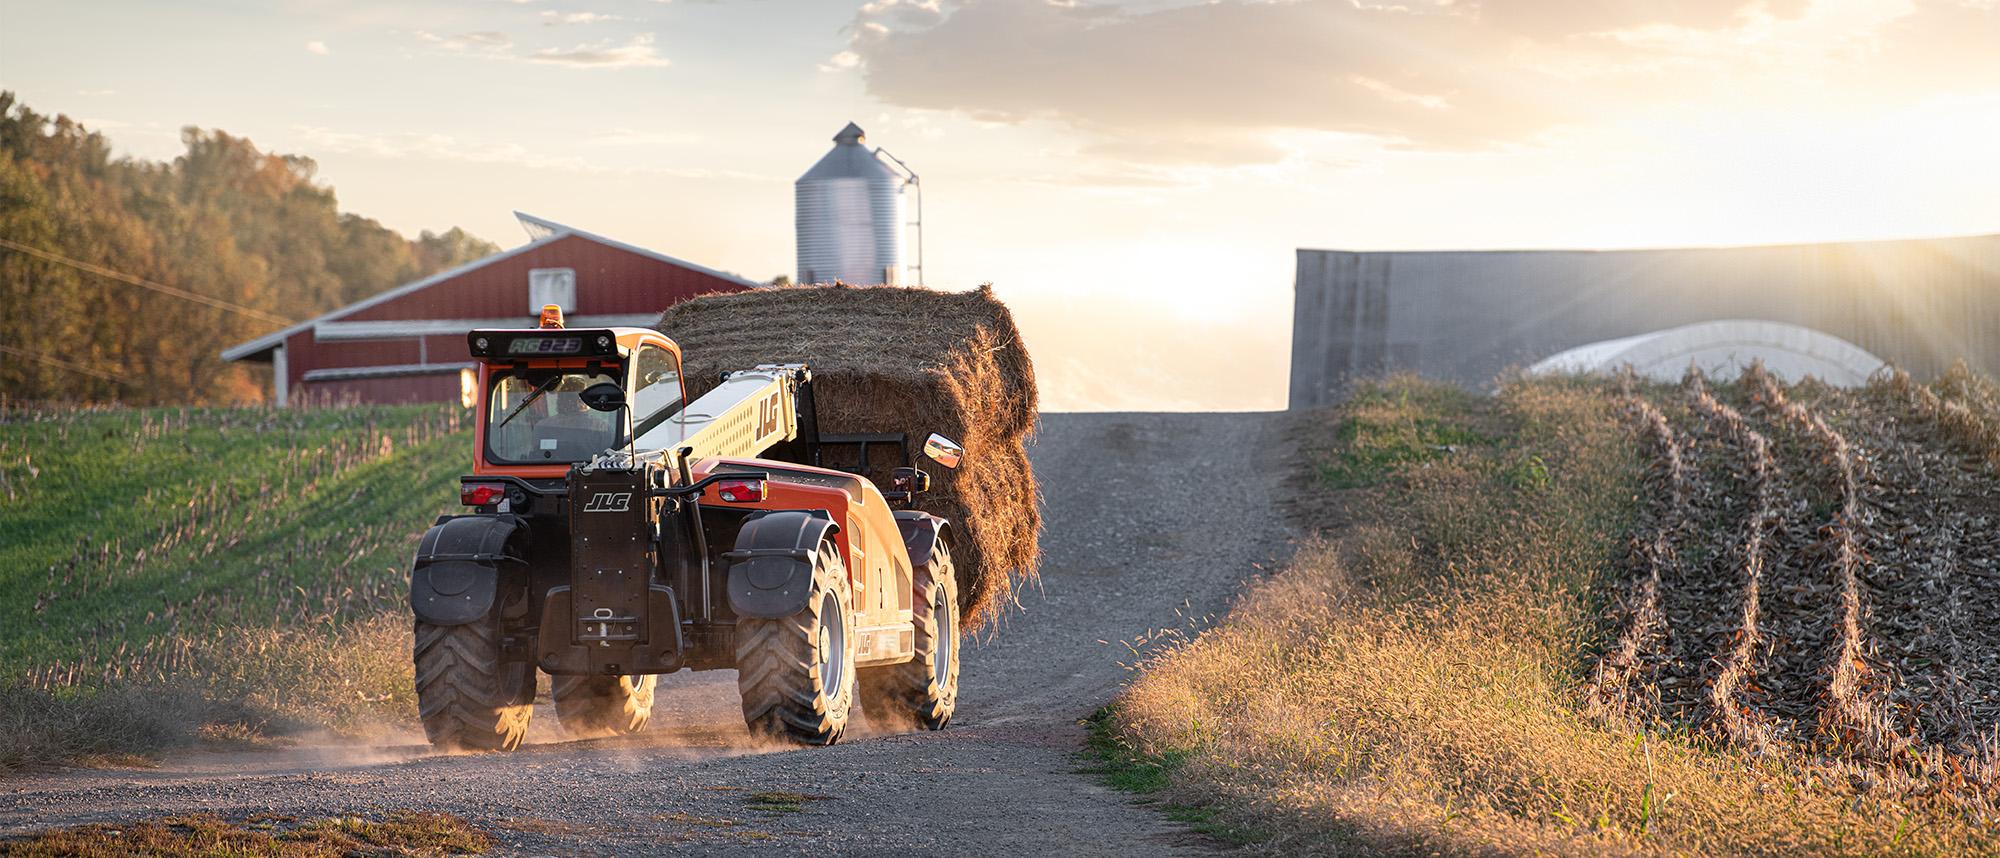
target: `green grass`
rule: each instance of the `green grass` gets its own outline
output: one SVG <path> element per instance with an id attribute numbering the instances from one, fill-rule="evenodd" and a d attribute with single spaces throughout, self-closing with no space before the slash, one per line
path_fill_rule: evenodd
<path id="1" fill-rule="evenodd" d="M 237 409 L 42 411 L 0 411 L 0 680 L 68 664 L 115 670 L 143 664 L 137 656 L 150 644 L 156 661 L 169 642 L 219 629 L 339 621 L 395 605 L 402 598 L 408 551 L 433 517 L 455 505 L 455 478 L 468 467 L 470 439 L 457 410 L 429 406 L 301 410 Z"/>
<path id="2" fill-rule="evenodd" d="M 1334 489 L 1362 488 L 1378 484 L 1402 468 L 1443 458 L 1463 447 L 1493 445 L 1494 439 L 1470 426 L 1445 418 L 1443 414 L 1466 410 L 1470 395 L 1454 388 L 1399 381 L 1391 384 L 1367 386 L 1356 391 L 1344 408 L 1334 436 L 1334 443 L 1312 458 L 1323 484 Z"/>
<path id="3" fill-rule="evenodd" d="M 1115 707 L 1104 707 L 1088 718 L 1083 773 L 1098 776 L 1107 786 L 1143 797 L 1153 797 L 1173 787 L 1175 773 L 1186 764 L 1191 754 L 1182 748 L 1157 751 L 1141 750 L 1119 729 Z M 1224 821 L 1217 809 L 1199 805 L 1168 802 L 1162 809 L 1169 818 L 1187 825 L 1191 830 L 1233 845 L 1250 845 L 1267 839 L 1266 835 L 1249 827 Z"/>

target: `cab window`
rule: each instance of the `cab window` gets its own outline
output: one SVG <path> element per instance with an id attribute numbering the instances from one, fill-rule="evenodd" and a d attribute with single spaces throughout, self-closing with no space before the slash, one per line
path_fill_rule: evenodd
<path id="1" fill-rule="evenodd" d="M 622 414 L 618 411 L 600 412 L 585 406 L 580 393 L 593 384 L 618 381 L 608 374 L 555 370 L 509 372 L 492 380 L 487 411 L 487 453 L 490 461 L 515 464 L 549 464 L 581 462 L 617 445 Z"/>
<path id="2" fill-rule="evenodd" d="M 634 372 L 630 398 L 635 436 L 642 437 L 681 412 L 683 404 L 683 390 L 678 359 L 670 350 L 650 345 L 641 345 L 634 356 Z"/>

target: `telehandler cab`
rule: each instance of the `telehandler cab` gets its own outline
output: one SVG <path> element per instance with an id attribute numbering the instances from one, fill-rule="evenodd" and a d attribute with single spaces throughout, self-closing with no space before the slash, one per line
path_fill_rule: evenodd
<path id="1" fill-rule="evenodd" d="M 685 401 L 679 346 L 658 332 L 637 328 L 568 329 L 552 304 L 536 329 L 472 330 L 467 340 L 480 371 L 473 473 L 460 479 L 468 514 L 441 516 L 422 538 L 411 569 L 415 676 L 421 719 L 434 746 L 457 749 L 513 749 L 521 743 L 529 723 L 538 669 L 551 675 L 556 715 L 565 730 L 579 735 L 636 732 L 649 721 L 658 675 L 684 670 L 736 669 L 745 721 L 753 732 L 813 746 L 838 741 L 858 695 L 870 712 L 940 730 L 953 715 L 957 692 L 959 607 L 946 520 L 907 507 L 931 480 L 912 461 L 903 435 L 822 435 L 817 431 L 810 369 L 803 365 L 763 365 L 729 374 L 700 400 Z M 851 472 L 818 466 L 824 452 L 841 447 L 867 471 L 869 452 L 898 451 L 901 461 L 887 487 Z M 962 450 L 935 433 L 922 445 L 926 456 L 945 468 L 957 467 Z"/>

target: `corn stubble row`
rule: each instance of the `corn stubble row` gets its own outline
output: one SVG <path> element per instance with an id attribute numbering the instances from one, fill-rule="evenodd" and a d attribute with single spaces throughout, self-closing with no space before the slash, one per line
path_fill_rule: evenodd
<path id="1" fill-rule="evenodd" d="M 1858 787 L 1984 804 L 1993 803 L 2000 780 L 2000 631 L 1983 619 L 2000 615 L 2000 535 L 2000 397 L 1984 378 L 1956 369 L 1932 388 L 1894 371 L 1851 393 L 1807 383 L 1789 389 L 1756 366 L 1727 386 L 1691 374 L 1678 388 L 1622 384 L 1621 396 L 1649 462 L 1644 506 L 1630 539 L 1627 592 L 1619 609 L 1620 635 L 1598 662 L 1588 704 L 1601 717 L 1705 732 L 1756 757 L 1851 779 Z"/>

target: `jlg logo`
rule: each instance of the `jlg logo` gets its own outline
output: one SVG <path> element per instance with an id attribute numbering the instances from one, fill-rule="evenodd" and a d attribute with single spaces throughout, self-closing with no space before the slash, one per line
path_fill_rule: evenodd
<path id="1" fill-rule="evenodd" d="M 760 440 L 779 431 L 780 425 L 780 410 L 781 398 L 779 394 L 774 393 L 759 404 L 759 418 L 755 434 L 756 440 Z"/>
<path id="2" fill-rule="evenodd" d="M 585 507 L 584 512 L 624 512 L 629 511 L 629 504 L 632 496 L 630 492 L 600 492 L 594 494 Z"/>

